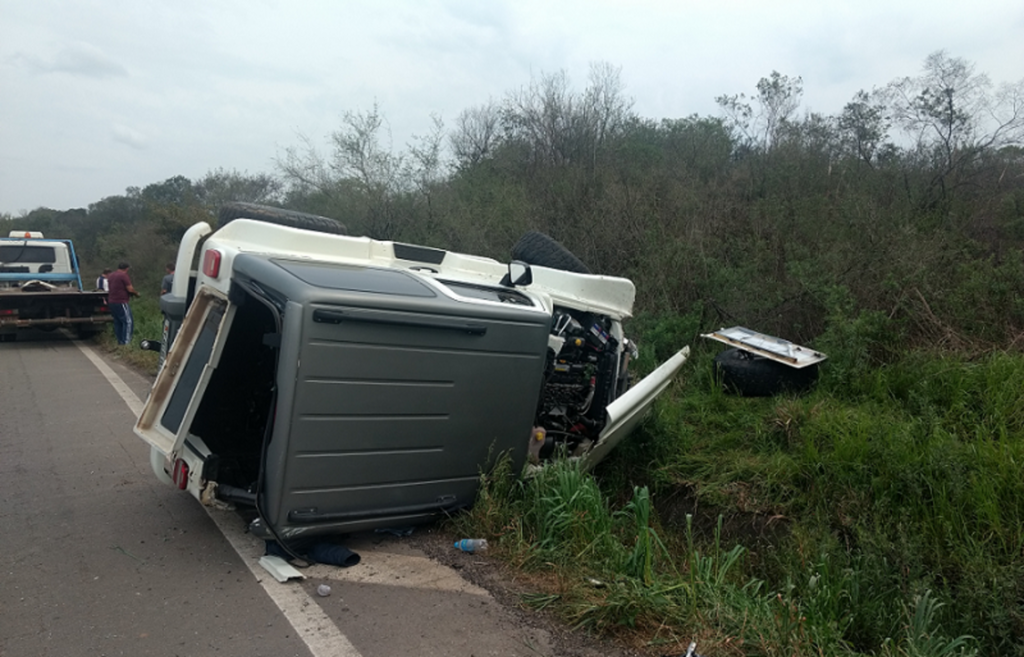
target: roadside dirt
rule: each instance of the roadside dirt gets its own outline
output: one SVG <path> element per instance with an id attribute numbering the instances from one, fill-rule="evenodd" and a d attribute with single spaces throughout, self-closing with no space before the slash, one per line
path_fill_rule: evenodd
<path id="1" fill-rule="evenodd" d="M 408 537 L 404 539 L 436 561 L 458 572 L 460 576 L 473 584 L 486 590 L 524 626 L 541 628 L 552 635 L 559 657 L 649 657 L 663 654 L 655 652 L 640 652 L 610 640 L 596 637 L 584 631 L 572 629 L 551 613 L 528 608 L 521 603 L 521 595 L 536 591 L 517 581 L 514 573 L 498 560 L 484 555 L 467 554 L 454 548 L 453 544 L 457 537 L 437 526 L 429 525 L 418 528 Z"/>

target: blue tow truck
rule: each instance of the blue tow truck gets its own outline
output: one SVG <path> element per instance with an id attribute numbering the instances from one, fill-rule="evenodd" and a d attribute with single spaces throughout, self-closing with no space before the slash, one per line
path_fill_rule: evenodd
<path id="1" fill-rule="evenodd" d="M 105 324 L 112 322 L 106 292 L 101 290 L 86 290 L 83 286 L 77 260 L 71 240 L 47 239 L 38 231 L 12 231 L 7 238 L 0 238 L 0 341 L 13 341 L 23 329 L 53 330 L 60 327 L 71 328 L 79 338 L 89 337 L 102 330 Z"/>

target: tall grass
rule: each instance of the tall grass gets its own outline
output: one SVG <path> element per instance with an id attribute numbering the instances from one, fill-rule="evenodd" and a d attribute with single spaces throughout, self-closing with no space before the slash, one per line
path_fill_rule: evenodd
<path id="1" fill-rule="evenodd" d="M 996 353 L 970 360 L 943 355 L 911 354 L 877 367 L 825 372 L 817 390 L 806 396 L 752 399 L 727 396 L 709 380 L 710 354 L 696 354 L 681 385 L 664 398 L 642 431 L 618 448 L 592 479 L 569 464 L 556 464 L 529 481 L 504 476 L 485 480 L 481 504 L 458 522 L 479 523 L 500 546 L 498 554 L 542 576 L 535 604 L 556 608 L 576 625 L 623 636 L 666 652 L 700 636 L 703 653 L 747 655 L 1024 655 L 1024 440 L 1024 356 Z M 685 499 L 684 515 L 672 506 Z"/>

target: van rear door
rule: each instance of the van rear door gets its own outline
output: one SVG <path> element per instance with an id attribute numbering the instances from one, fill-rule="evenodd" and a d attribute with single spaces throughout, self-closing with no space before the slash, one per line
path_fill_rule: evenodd
<path id="1" fill-rule="evenodd" d="M 204 287 L 197 294 L 163 366 L 159 373 L 146 403 L 134 429 L 136 433 L 169 461 L 179 454 L 199 404 L 222 353 L 231 321 L 235 313 L 235 308 L 222 293 L 212 288 Z"/>

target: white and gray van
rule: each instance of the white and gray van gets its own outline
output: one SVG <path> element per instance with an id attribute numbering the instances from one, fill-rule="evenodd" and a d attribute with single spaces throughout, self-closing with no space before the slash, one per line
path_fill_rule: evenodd
<path id="1" fill-rule="evenodd" d="M 634 285 L 627 279 L 591 274 L 561 244 L 534 232 L 518 245 L 511 263 L 426 247 L 345 235 L 342 227 L 329 219 L 247 204 L 225 206 L 218 231 L 201 222 L 189 229 L 181 245 L 173 288 L 161 301 L 167 318 L 162 346 L 167 354 L 134 431 L 150 445 L 155 475 L 210 505 L 220 501 L 253 506 L 259 514 L 251 529 L 260 535 L 286 539 L 419 523 L 474 503 L 480 474 L 502 454 L 510 455 L 517 472 L 536 468 L 560 453 L 591 467 L 634 428 L 657 395 L 667 387 L 689 354 L 686 347 L 642 380 L 631 386 L 628 365 L 636 350 L 621 328 L 633 309 Z"/>

